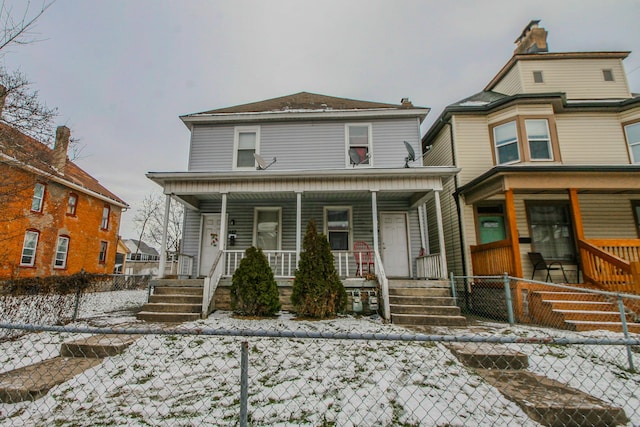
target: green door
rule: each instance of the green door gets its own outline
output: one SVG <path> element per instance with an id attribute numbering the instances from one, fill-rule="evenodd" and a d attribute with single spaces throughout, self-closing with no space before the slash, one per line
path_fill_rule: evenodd
<path id="1" fill-rule="evenodd" d="M 483 215 L 479 217 L 479 225 L 480 245 L 506 239 L 506 235 L 504 221 L 504 217 L 500 215 Z"/>

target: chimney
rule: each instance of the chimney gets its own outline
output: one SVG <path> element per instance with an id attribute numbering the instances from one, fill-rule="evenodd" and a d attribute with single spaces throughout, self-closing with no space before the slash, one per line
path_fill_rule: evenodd
<path id="1" fill-rule="evenodd" d="M 55 143 L 53 151 L 52 166 L 60 172 L 64 174 L 65 167 L 67 158 L 67 153 L 70 137 L 70 129 L 65 126 L 58 126 L 56 130 L 56 136 Z"/>
<path id="2" fill-rule="evenodd" d="M 401 101 L 401 107 L 404 108 L 413 108 L 413 104 L 412 103 L 409 99 L 410 98 L 402 98 Z"/>
<path id="3" fill-rule="evenodd" d="M 532 20 L 524 29 L 519 37 L 515 40 L 516 47 L 513 54 L 515 54 L 548 52 L 547 38 L 548 32 L 543 28 L 538 26 L 539 20 Z"/>

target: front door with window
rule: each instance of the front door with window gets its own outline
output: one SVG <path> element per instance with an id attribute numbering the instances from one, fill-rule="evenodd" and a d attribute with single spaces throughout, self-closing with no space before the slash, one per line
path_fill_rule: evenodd
<path id="1" fill-rule="evenodd" d="M 220 242 L 220 224 L 221 214 L 202 214 L 202 230 L 200 254 L 199 271 L 199 276 L 208 276 L 219 250 Z"/>
<path id="2" fill-rule="evenodd" d="M 382 255 L 386 275 L 390 277 L 410 277 L 409 252 L 409 242 L 407 224 L 407 215 L 404 213 L 381 213 L 381 223 Z"/>

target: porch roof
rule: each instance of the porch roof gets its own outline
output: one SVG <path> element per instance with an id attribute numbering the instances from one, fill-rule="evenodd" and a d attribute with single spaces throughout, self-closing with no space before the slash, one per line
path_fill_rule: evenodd
<path id="1" fill-rule="evenodd" d="M 456 195 L 464 195 L 467 203 L 471 204 L 508 190 L 525 193 L 547 193 L 562 192 L 571 188 L 583 193 L 640 193 L 640 181 L 639 177 L 640 165 L 508 165 L 506 166 L 497 166 L 493 168 L 464 185 L 457 190 Z"/>
<path id="2" fill-rule="evenodd" d="M 415 167 L 413 168 L 393 168 L 389 169 L 377 168 L 366 169 L 358 168 L 334 170 L 295 170 L 287 171 L 277 170 L 206 172 L 148 172 L 147 177 L 164 188 L 164 193 L 175 196 L 192 209 L 199 209 L 199 202 L 223 194 L 241 194 L 254 198 L 284 196 L 288 195 L 292 197 L 297 193 L 308 193 L 345 196 L 369 193 L 373 191 L 410 200 L 412 206 L 423 202 L 431 191 L 442 191 L 442 181 L 457 174 L 460 169 L 452 167 Z"/>

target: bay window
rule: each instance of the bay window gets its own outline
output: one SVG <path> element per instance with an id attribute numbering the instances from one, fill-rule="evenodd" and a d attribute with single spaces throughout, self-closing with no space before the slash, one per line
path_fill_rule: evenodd
<path id="1" fill-rule="evenodd" d="M 640 122 L 635 123 L 624 126 L 625 134 L 628 146 L 630 157 L 632 163 L 640 163 Z"/>
<path id="2" fill-rule="evenodd" d="M 494 127 L 494 139 L 497 163 L 498 164 L 507 164 L 520 161 L 520 157 L 516 121 L 512 121 L 507 123 Z"/>
<path id="3" fill-rule="evenodd" d="M 530 156 L 531 160 L 553 160 L 553 157 L 550 137 L 548 123 L 547 119 L 527 119 L 525 122 L 525 126 Z"/>

